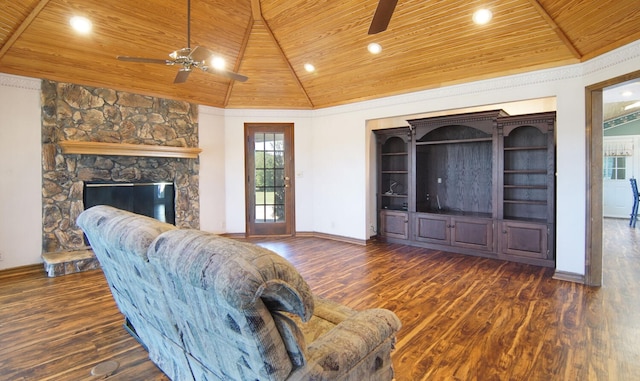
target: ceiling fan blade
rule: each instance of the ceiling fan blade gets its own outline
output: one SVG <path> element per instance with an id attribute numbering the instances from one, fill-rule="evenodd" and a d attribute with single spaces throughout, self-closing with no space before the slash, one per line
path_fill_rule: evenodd
<path id="1" fill-rule="evenodd" d="M 218 69 L 208 66 L 206 63 L 207 60 L 211 60 L 214 55 L 214 53 L 207 49 L 199 46 L 196 46 L 191 52 L 190 57 L 195 61 L 201 62 L 205 62 L 204 66 L 199 66 L 205 71 L 209 71 L 215 74 L 225 76 L 236 81 L 245 82 L 249 78 L 240 74 L 225 70 Z"/>
<path id="2" fill-rule="evenodd" d="M 191 70 L 180 69 L 177 74 L 174 80 L 174 84 L 187 82 L 186 81 L 188 77 L 191 72 Z"/>
<path id="3" fill-rule="evenodd" d="M 388 26 L 396 6 L 398 0 L 379 0 L 378 5 L 373 18 L 369 29 L 368 34 L 376 34 L 386 30 Z"/>
<path id="4" fill-rule="evenodd" d="M 203 47 L 197 46 L 190 51 L 189 57 L 195 61 L 204 61 L 208 60 L 213 56 L 213 52 Z"/>
<path id="5" fill-rule="evenodd" d="M 117 56 L 117 59 L 123 61 L 129 62 L 148 63 L 156 64 L 173 65 L 174 63 L 173 61 L 169 60 L 162 59 L 144 58 L 140 57 L 122 56 Z"/>
<path id="6" fill-rule="evenodd" d="M 240 82 L 246 82 L 249 78 L 245 76 L 234 72 L 228 71 L 216 71 L 216 72 L 233 80 Z"/>
<path id="7" fill-rule="evenodd" d="M 249 78 L 245 76 L 237 73 L 225 70 L 221 70 L 210 67 L 203 67 L 202 70 L 209 73 L 224 76 L 233 80 L 241 82 L 246 82 Z"/>

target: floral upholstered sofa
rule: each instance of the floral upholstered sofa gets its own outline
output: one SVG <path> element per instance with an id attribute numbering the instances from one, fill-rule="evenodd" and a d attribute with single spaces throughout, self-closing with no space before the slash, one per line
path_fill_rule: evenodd
<path id="1" fill-rule="evenodd" d="M 173 380 L 391 380 L 393 376 L 391 354 L 400 322 L 393 312 L 383 309 L 370 309 L 359 312 L 333 302 L 315 297 L 307 284 L 293 266 L 282 257 L 262 247 L 195 230 L 183 230 L 156 220 L 107 206 L 95 206 L 83 212 L 76 221 L 85 233 L 101 265 L 117 305 L 148 352 L 151 360 Z"/>

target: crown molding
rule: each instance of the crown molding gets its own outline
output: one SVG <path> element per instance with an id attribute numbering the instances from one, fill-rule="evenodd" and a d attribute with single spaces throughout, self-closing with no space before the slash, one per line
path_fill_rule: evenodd
<path id="1" fill-rule="evenodd" d="M 31 78 L 13 75 L 8 74 L 0 73 L 0 86 L 5 87 L 9 87 L 25 89 L 30 90 L 41 90 L 41 80 L 36 78 Z"/>
<path id="2" fill-rule="evenodd" d="M 599 72 L 633 60 L 636 64 L 640 58 L 640 39 L 631 43 L 607 53 L 603 54 L 583 63 L 584 69 L 584 75 L 591 75 Z"/>

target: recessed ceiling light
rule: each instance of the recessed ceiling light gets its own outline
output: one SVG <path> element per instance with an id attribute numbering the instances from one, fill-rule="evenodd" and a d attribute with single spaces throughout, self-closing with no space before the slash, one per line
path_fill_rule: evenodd
<path id="1" fill-rule="evenodd" d="M 73 28 L 75 30 L 80 33 L 85 34 L 89 33 L 91 31 L 92 27 L 92 22 L 88 19 L 84 17 L 80 16 L 75 16 L 70 19 L 70 24 Z"/>
<path id="2" fill-rule="evenodd" d="M 212 59 L 212 65 L 215 69 L 220 70 L 224 70 L 226 65 L 226 63 L 224 59 L 220 57 L 216 56 L 215 55 Z"/>
<path id="3" fill-rule="evenodd" d="M 315 70 L 315 69 L 314 65 L 310 64 L 311 63 L 308 63 L 304 64 L 304 67 L 307 72 L 314 72 Z"/>
<path id="4" fill-rule="evenodd" d="M 493 15 L 491 11 L 487 9 L 480 9 L 475 12 L 474 13 L 472 18 L 473 18 L 474 23 L 475 23 L 479 25 L 483 25 L 487 23 L 491 20 Z"/>
<path id="5" fill-rule="evenodd" d="M 369 44 L 367 48 L 369 52 L 373 54 L 377 54 L 381 52 L 382 50 L 382 48 L 380 44 L 373 42 Z"/>
<path id="6" fill-rule="evenodd" d="M 621 95 L 625 97 L 629 97 L 633 95 L 633 92 L 631 91 L 624 91 Z"/>

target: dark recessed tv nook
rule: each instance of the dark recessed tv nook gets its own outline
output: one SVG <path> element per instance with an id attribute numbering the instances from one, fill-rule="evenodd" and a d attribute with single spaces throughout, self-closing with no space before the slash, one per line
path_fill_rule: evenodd
<path id="1" fill-rule="evenodd" d="M 144 183 L 90 183 L 88 182 L 84 184 L 84 194 L 83 198 L 85 210 L 96 205 L 107 205 L 139 214 L 151 217 L 163 222 L 170 223 L 175 225 L 175 208 L 174 201 L 175 197 L 174 184 L 170 182 Z"/>

